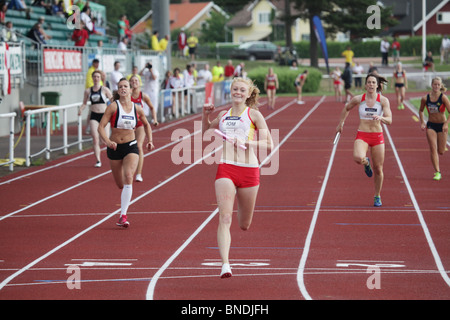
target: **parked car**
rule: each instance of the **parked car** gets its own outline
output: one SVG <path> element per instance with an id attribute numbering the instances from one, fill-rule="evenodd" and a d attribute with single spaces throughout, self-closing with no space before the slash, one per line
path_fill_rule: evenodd
<path id="1" fill-rule="evenodd" d="M 251 61 L 258 59 L 268 59 L 272 60 L 275 59 L 278 53 L 278 47 L 274 44 L 270 42 L 264 41 L 254 41 L 250 42 L 244 43 L 237 48 L 231 51 L 231 57 L 237 59 L 247 59 Z"/>

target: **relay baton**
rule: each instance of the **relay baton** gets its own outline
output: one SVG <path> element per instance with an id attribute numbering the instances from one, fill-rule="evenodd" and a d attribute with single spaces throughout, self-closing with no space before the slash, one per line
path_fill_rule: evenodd
<path id="1" fill-rule="evenodd" d="M 337 132 L 333 143 L 335 146 L 339 140 L 341 134 L 339 133 L 341 132 Z"/>
<path id="2" fill-rule="evenodd" d="M 219 135 L 229 142 L 232 143 L 234 143 L 234 139 L 231 138 L 226 135 L 219 130 L 217 129 L 215 129 L 215 133 Z M 239 148 L 243 150 L 245 150 L 248 148 L 244 145 L 239 145 Z"/>

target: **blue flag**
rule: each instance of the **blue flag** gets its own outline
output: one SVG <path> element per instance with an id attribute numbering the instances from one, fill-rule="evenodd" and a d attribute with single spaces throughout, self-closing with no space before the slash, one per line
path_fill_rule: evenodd
<path id="1" fill-rule="evenodd" d="M 313 19 L 315 35 L 319 42 L 320 43 L 323 55 L 326 65 L 328 74 L 330 73 L 329 69 L 328 58 L 327 46 L 326 42 L 325 33 L 320 19 L 318 16 L 314 16 Z"/>

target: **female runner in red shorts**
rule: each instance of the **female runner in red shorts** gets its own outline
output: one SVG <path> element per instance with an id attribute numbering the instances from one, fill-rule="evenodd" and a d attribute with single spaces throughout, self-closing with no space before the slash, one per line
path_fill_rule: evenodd
<path id="1" fill-rule="evenodd" d="M 274 110 L 275 108 L 276 92 L 279 86 L 278 78 L 276 74 L 274 74 L 273 69 L 274 68 L 268 68 L 268 73 L 265 78 L 264 88 L 267 94 L 268 100 L 268 105 L 269 109 Z"/>
<path id="2" fill-rule="evenodd" d="M 222 261 L 222 267 L 221 278 L 228 278 L 232 275 L 229 263 L 229 253 L 231 240 L 230 229 L 235 198 L 238 203 L 238 212 L 237 216 L 240 228 L 245 231 L 249 228 L 252 221 L 255 204 L 259 186 L 259 176 L 260 176 L 258 159 L 256 155 L 258 148 L 266 148 L 268 155 L 273 146 L 273 141 L 263 115 L 256 109 L 260 91 L 251 80 L 236 77 L 231 84 L 231 92 L 232 108 L 227 111 L 223 111 L 212 121 L 208 118 L 214 110 L 214 105 L 205 105 L 203 109 L 202 128 L 203 133 L 209 129 L 218 129 L 228 136 L 234 139 L 234 143 L 230 143 L 224 140 L 221 162 L 218 167 L 215 184 L 215 189 L 219 212 L 219 223 L 217 235 L 219 250 Z M 246 150 L 240 150 L 239 145 L 245 145 Z M 259 137 L 255 139 L 256 129 Z"/>
<path id="3" fill-rule="evenodd" d="M 374 206 L 380 207 L 382 204 L 380 195 L 384 178 L 383 169 L 385 154 L 385 149 L 382 124 L 392 124 L 392 115 L 389 100 L 381 95 L 384 83 L 387 83 L 386 79 L 376 74 L 368 74 L 365 81 L 366 94 L 355 96 L 347 103 L 342 112 L 340 121 L 336 129 L 336 132 L 342 133 L 345 120 L 350 112 L 354 107 L 359 106 L 359 111 L 360 121 L 354 147 L 353 156 L 356 163 L 364 165 L 366 174 L 370 177 L 374 175 L 375 194 L 374 201 Z M 373 172 L 367 153 L 370 147 L 373 165 Z"/>

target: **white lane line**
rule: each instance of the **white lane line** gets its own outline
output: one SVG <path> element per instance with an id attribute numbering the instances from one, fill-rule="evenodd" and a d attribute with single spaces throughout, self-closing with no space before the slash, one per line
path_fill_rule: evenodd
<path id="1" fill-rule="evenodd" d="M 183 244 L 182 246 L 178 248 L 175 252 L 164 264 L 156 273 L 152 278 L 147 289 L 146 300 L 153 300 L 155 288 L 158 280 L 162 274 L 179 255 L 213 218 L 218 212 L 218 208 L 211 213 L 211 214 Z M 263 166 L 269 159 L 287 140 L 310 115 L 316 110 L 326 97 L 324 95 L 316 104 L 299 122 L 274 149 L 268 156 L 267 158 L 262 161 L 259 167 Z M 268 120 L 272 116 L 283 110 L 295 102 L 291 102 L 276 112 L 265 118 Z"/>
<path id="2" fill-rule="evenodd" d="M 8 277 L 0 283 L 0 291 L 11 281 L 18 276 L 31 268 L 54 253 L 63 248 L 91 230 L 100 225 L 111 218 L 116 215 L 120 212 L 120 208 L 115 211 L 99 221 L 74 236 L 66 241 L 30 263 Z M 199 164 L 207 158 L 211 156 L 217 152 L 221 147 L 212 151 L 208 154 L 199 159 L 187 167 L 181 170 L 177 173 L 173 175 L 148 191 L 142 194 L 134 199 L 130 202 L 130 206 L 136 202 L 143 198 L 149 194 L 157 190 L 176 178 L 194 167 Z M 164 148 L 172 144 L 177 143 L 183 139 L 179 139 L 167 145 Z M 194 135 L 194 133 L 188 136 Z"/>
<path id="3" fill-rule="evenodd" d="M 450 279 L 444 268 L 440 257 L 435 246 L 432 238 L 424 218 L 420 208 L 418 204 L 413 191 L 403 167 L 395 146 L 389 131 L 386 125 L 384 125 L 385 131 L 391 145 L 394 155 L 396 159 L 404 181 L 404 183 L 407 189 L 411 199 L 421 225 L 424 232 L 425 236 L 439 272 L 446 283 L 450 287 Z"/>
<path id="4" fill-rule="evenodd" d="M 321 189 L 319 195 L 315 208 L 312 219 L 305 242 L 305 243 L 297 273 L 297 282 L 302 295 L 307 300 L 312 300 L 306 288 L 304 280 L 304 275 L 306 263 L 311 245 L 311 242 L 321 205 L 330 174 L 331 168 L 333 164 L 336 151 L 339 141 L 333 147 L 326 173 L 322 183 Z"/>

